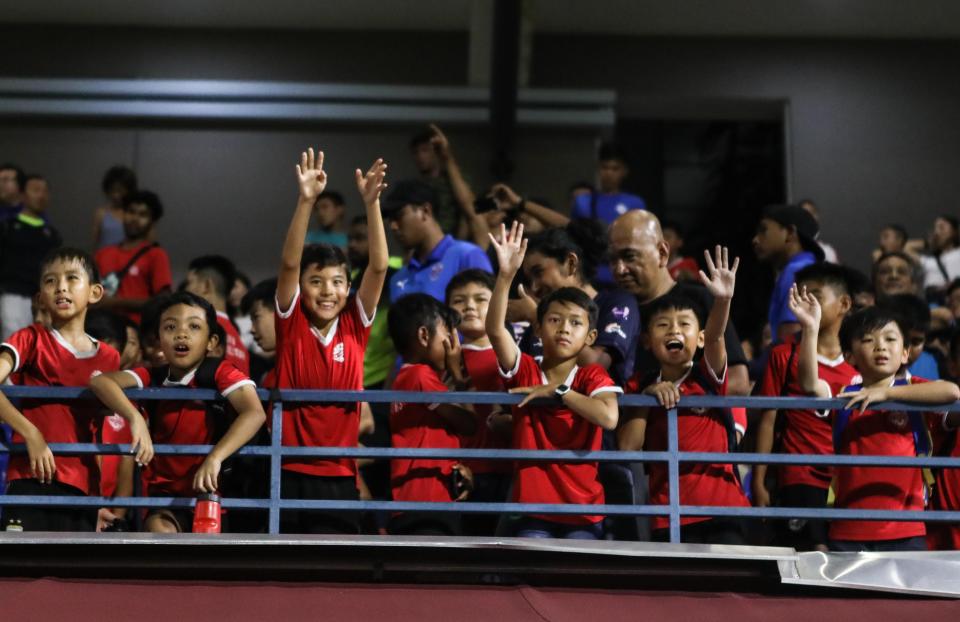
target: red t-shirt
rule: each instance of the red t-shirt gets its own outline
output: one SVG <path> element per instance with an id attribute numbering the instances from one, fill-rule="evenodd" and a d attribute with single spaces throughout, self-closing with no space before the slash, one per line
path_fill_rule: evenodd
<path id="1" fill-rule="evenodd" d="M 391 445 L 396 448 L 460 448 L 460 439 L 436 411 L 438 404 L 396 402 L 392 404 L 390 416 Z M 451 471 L 456 460 L 394 459 L 391 463 L 391 485 L 394 501 L 451 502 L 452 498 L 450 494 Z M 407 364 L 400 369 L 392 386 L 393 390 L 420 392 L 444 392 L 448 389 L 441 381 L 434 369 L 424 364 Z"/>
<path id="2" fill-rule="evenodd" d="M 922 511 L 925 505 L 925 488 L 921 468 L 847 466 L 835 468 L 835 508 Z M 916 447 L 908 412 L 868 410 L 862 413 L 854 409 L 841 438 L 840 453 L 850 455 L 916 456 Z M 926 534 L 924 522 L 833 520 L 830 527 L 829 537 L 833 540 L 866 541 L 891 540 L 922 536 Z M 940 424 L 942 413 L 919 413 L 925 417 L 929 425 Z M 928 380 L 914 376 L 911 383 L 922 383 Z"/>
<path id="3" fill-rule="evenodd" d="M 960 510 L 960 469 L 943 468 L 935 471 L 934 493 L 931 502 L 931 509 L 953 511 Z M 960 456 L 959 429 L 948 427 L 945 416 L 938 424 L 931 418 L 930 423 L 931 434 L 934 440 L 935 455 L 955 458 Z M 953 523 L 927 523 L 927 543 L 930 550 L 960 550 L 960 525 Z M 952 447 L 948 453 L 945 447 L 946 443 L 951 443 Z"/>
<path id="4" fill-rule="evenodd" d="M 218 324 L 224 329 L 226 336 L 225 352 L 224 359 L 230 361 L 242 372 L 248 376 L 250 372 L 250 361 L 249 354 L 246 348 L 243 344 L 239 333 L 227 314 L 219 311 L 218 310 L 217 317 Z"/>
<path id="5" fill-rule="evenodd" d="M 137 259 L 120 282 L 116 295 L 119 299 L 140 299 L 149 298 L 172 286 L 172 277 L 169 258 L 165 250 L 157 245 Z M 122 269 L 142 247 L 153 242 L 145 241 L 134 248 L 127 250 L 118 245 L 103 247 L 95 253 L 95 263 L 102 276 Z M 140 313 L 127 312 L 133 321 L 139 321 Z"/>
<path id="6" fill-rule="evenodd" d="M 94 341 L 96 349 L 86 352 L 78 352 L 55 330 L 34 324 L 14 333 L 1 347 L 13 353 L 17 383 L 26 386 L 49 386 L 86 387 L 92 377 L 101 373 L 116 371 L 119 367 L 119 353 L 107 344 Z M 101 406 L 96 402 L 69 400 L 57 402 L 23 399 L 20 406 L 21 413 L 38 428 L 47 443 L 95 443 L 95 430 Z M 56 472 L 55 480 L 81 490 L 85 495 L 97 490 L 98 469 L 94 455 L 77 456 L 55 455 Z M 32 478 L 28 456 L 24 454 L 10 455 L 8 470 L 8 481 Z M 24 439 L 14 432 L 13 443 L 23 443 Z"/>
<path id="7" fill-rule="evenodd" d="M 584 463 L 534 463 L 523 461 L 516 464 L 513 488 L 513 501 L 521 503 L 604 504 L 604 491 L 598 480 L 598 466 L 596 462 Z M 523 408 L 513 407 L 513 449 L 576 450 L 598 451 L 601 447 L 602 429 L 567 408 L 528 405 Z M 599 365 L 593 364 L 582 368 L 575 365 L 564 383 L 572 390 L 592 397 L 604 392 L 622 393 L 605 370 Z M 535 358 L 518 352 L 516 365 L 512 371 L 500 370 L 507 387 L 524 387 L 548 384 L 546 377 Z M 599 522 L 603 516 L 569 515 L 552 515 L 538 517 L 555 522 L 579 525 Z"/>
<path id="8" fill-rule="evenodd" d="M 809 410 L 786 409 L 779 414 L 785 418 L 781 440 L 782 452 L 789 454 L 829 455 L 834 453 L 831 422 Z M 799 353 L 795 353 L 789 371 L 787 367 L 794 344 L 780 344 L 772 348 L 758 395 L 771 397 L 788 396 L 808 396 L 802 391 L 798 380 L 799 372 L 798 365 Z M 786 465 L 779 468 L 779 486 L 804 485 L 825 489 L 829 487 L 833 477 L 833 468 L 826 466 L 796 466 Z M 845 386 L 860 382 L 858 372 L 841 357 L 832 361 L 818 355 L 818 377 L 829 385 L 832 395 L 838 395 Z"/>
<path id="9" fill-rule="evenodd" d="M 738 481 L 732 464 L 705 464 L 681 463 L 679 468 L 680 504 L 703 506 L 750 506 Z M 678 410 L 678 442 L 680 451 L 728 453 L 728 435 L 721 409 L 682 408 Z M 690 372 L 677 382 L 681 396 L 692 396 L 714 394 L 721 396 L 726 395 L 727 386 L 726 369 L 719 379 L 710 368 L 704 357 L 694 364 L 700 366 L 700 375 L 712 383 L 710 394 L 699 383 L 692 380 Z M 648 451 L 667 451 L 667 417 L 665 408 L 657 407 L 649 409 L 644 447 Z M 654 462 L 649 464 L 650 505 L 669 505 L 668 467 L 666 463 Z M 641 377 L 635 376 L 627 384 L 627 393 L 640 393 L 644 388 Z M 669 528 L 669 519 L 661 516 L 652 518 L 652 529 Z M 680 524 L 685 525 L 709 520 L 710 517 L 683 517 Z"/>
<path id="10" fill-rule="evenodd" d="M 500 374 L 496 355 L 492 346 L 480 347 L 464 344 L 462 348 L 463 360 L 474 390 L 482 392 L 505 392 L 506 388 Z M 494 409 L 492 404 L 476 404 L 474 408 L 476 413 L 476 433 L 469 437 L 460 437 L 462 448 L 479 449 L 505 449 L 510 447 L 510 437 L 495 434 L 487 424 L 487 419 Z M 463 462 L 476 474 L 490 473 L 507 474 L 513 471 L 511 462 L 503 460 L 471 460 Z"/>
<path id="11" fill-rule="evenodd" d="M 276 316 L 277 344 L 275 368 L 278 388 L 349 390 L 363 390 L 363 359 L 374 315 L 367 317 L 357 298 L 351 297 L 326 336 L 321 336 L 301 307 L 299 287 L 288 310 L 282 311 L 277 303 Z M 359 440 L 359 403 L 342 404 L 285 403 L 282 436 L 283 446 L 312 447 L 356 447 Z M 284 461 L 283 469 L 318 476 L 356 476 L 356 461 L 352 459 L 328 459 L 292 458 Z"/>
<path id="12" fill-rule="evenodd" d="M 161 400 L 152 402 L 150 427 L 152 440 L 157 444 L 172 444 L 197 445 L 212 444 L 214 431 L 213 422 L 208 420 L 205 401 Z M 166 456 L 156 455 L 146 470 L 147 494 L 155 496 L 194 496 L 193 479 L 196 469 L 204 462 L 205 456 Z M 217 391 L 225 397 L 244 386 L 256 386 L 252 380 L 227 360 L 223 360 L 218 367 L 214 376 Z M 149 367 L 140 367 L 127 371 L 136 381 L 139 388 L 151 386 L 152 381 Z M 177 382 L 166 378 L 160 387 L 197 388 L 194 370 Z"/>

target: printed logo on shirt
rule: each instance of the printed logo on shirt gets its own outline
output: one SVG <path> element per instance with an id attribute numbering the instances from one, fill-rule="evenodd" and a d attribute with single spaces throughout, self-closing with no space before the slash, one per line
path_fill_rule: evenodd
<path id="1" fill-rule="evenodd" d="M 620 318 L 621 320 L 626 321 L 629 317 L 630 311 L 630 307 L 613 307 L 611 311 L 614 317 Z"/>
<path id="2" fill-rule="evenodd" d="M 133 265 L 128 271 L 128 272 L 131 276 L 135 276 L 139 275 L 139 269 L 137 265 Z"/>
<path id="3" fill-rule="evenodd" d="M 126 423 L 122 416 L 116 413 L 114 413 L 106 418 L 106 420 L 112 429 L 116 431 L 120 431 L 126 427 Z"/>
<path id="4" fill-rule="evenodd" d="M 442 275 L 444 267 L 442 262 L 438 262 L 438 263 L 434 265 L 431 269 L 430 274 L 430 280 L 435 281 Z"/>
<path id="5" fill-rule="evenodd" d="M 409 279 L 402 279 L 397 281 L 397 286 L 400 290 L 404 290 L 407 283 Z"/>
<path id="6" fill-rule="evenodd" d="M 909 423 L 909 419 L 907 414 L 903 412 L 892 412 L 888 414 L 888 420 L 891 426 L 898 430 L 903 430 L 907 428 Z"/>
<path id="7" fill-rule="evenodd" d="M 333 355 L 333 359 L 335 362 L 342 363 L 345 361 L 344 347 L 344 343 L 340 342 L 335 346 Z"/>
<path id="8" fill-rule="evenodd" d="M 103 372 L 100 370 L 95 370 L 91 373 L 90 378 L 92 378 L 101 375 L 102 375 Z"/>
<path id="9" fill-rule="evenodd" d="M 628 208 L 625 204 L 621 203 L 618 203 L 615 209 L 617 213 L 621 215 L 625 214 L 628 210 Z"/>
<path id="10" fill-rule="evenodd" d="M 604 332 L 611 334 L 616 334 L 625 340 L 627 337 L 625 333 L 622 329 L 620 325 L 616 323 L 610 323 L 604 328 Z"/>

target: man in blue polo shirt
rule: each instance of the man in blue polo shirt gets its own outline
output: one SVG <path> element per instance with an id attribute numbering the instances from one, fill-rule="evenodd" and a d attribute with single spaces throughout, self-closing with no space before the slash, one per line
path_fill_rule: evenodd
<path id="1" fill-rule="evenodd" d="M 396 184 L 382 203 L 383 216 L 400 245 L 411 255 L 407 263 L 390 278 L 390 297 L 394 302 L 403 296 L 414 293 L 426 293 L 444 302 L 446 287 L 452 277 L 461 271 L 472 268 L 478 268 L 492 273 L 491 261 L 480 247 L 472 243 L 454 239 L 450 234 L 444 234 L 433 213 L 435 201 L 433 189 L 427 184 L 418 180 L 405 180 Z"/>
<path id="2" fill-rule="evenodd" d="M 600 147 L 598 154 L 598 190 L 577 195 L 572 206 L 571 217 L 597 219 L 609 226 L 620 216 L 631 210 L 638 209 L 645 209 L 645 202 L 641 197 L 621 191 L 621 187 L 629 172 L 625 154 L 620 147 L 612 143 L 606 143 Z"/>
<path id="3" fill-rule="evenodd" d="M 790 289 L 794 282 L 794 275 L 801 269 L 809 265 L 823 260 L 825 254 L 816 239 L 819 233 L 819 227 L 816 221 L 806 210 L 794 205 L 770 205 L 764 211 L 753 240 L 753 247 L 759 261 L 772 265 L 778 274 L 769 304 L 768 319 L 774 343 L 781 343 L 790 339 L 800 330 L 799 322 L 789 308 L 788 303 Z"/>

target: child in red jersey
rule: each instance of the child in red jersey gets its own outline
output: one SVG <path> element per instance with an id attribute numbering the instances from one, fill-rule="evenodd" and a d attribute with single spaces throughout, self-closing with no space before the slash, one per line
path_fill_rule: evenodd
<path id="1" fill-rule="evenodd" d="M 284 243 L 276 297 L 276 325 L 277 339 L 276 372 L 278 388 L 362 390 L 364 353 L 388 266 L 388 249 L 378 200 L 385 185 L 386 164 L 378 158 L 366 174 L 356 170 L 356 182 L 366 208 L 369 236 L 369 262 L 355 296 L 350 296 L 349 267 L 342 248 L 322 244 L 303 248 L 314 201 L 327 185 L 322 152 L 315 156 L 312 148 L 302 155 L 297 170 L 300 194 Z M 360 403 L 284 403 L 282 441 L 285 446 L 316 447 L 356 447 L 359 438 Z M 283 498 L 306 499 L 358 500 L 356 459 L 292 458 L 284 461 L 281 491 Z M 287 533 L 357 533 L 358 513 L 316 513 L 289 511 L 281 513 L 281 530 Z"/>
<path id="2" fill-rule="evenodd" d="M 842 322 L 852 307 L 847 268 L 823 262 L 808 266 L 797 272 L 795 282 L 818 301 L 821 312 L 818 326 L 803 329 L 817 331 L 816 349 L 817 375 L 829 385 L 834 394 L 838 394 L 843 387 L 859 381 L 858 372 L 844 360 L 839 334 Z M 780 449 L 786 454 L 833 454 L 832 430 L 829 422 L 809 410 L 787 409 L 779 413 L 776 409 L 763 411 L 758 431 L 756 452 L 773 453 L 778 413 L 781 417 Z M 783 507 L 825 507 L 833 474 L 832 467 L 796 465 L 783 465 L 777 471 L 776 505 Z M 798 368 L 798 342 L 778 344 L 772 348 L 758 395 L 773 397 L 810 395 L 800 384 Z M 777 544 L 803 550 L 827 550 L 827 524 L 825 520 L 793 520 L 777 522 Z M 766 483 L 767 465 L 756 465 L 753 470 L 752 488 L 754 504 L 759 507 L 771 506 L 771 495 Z M 791 311 L 802 314 L 800 299 L 794 291 L 789 301 Z"/>
<path id="3" fill-rule="evenodd" d="M 935 471 L 934 493 L 930 503 L 930 509 L 954 511 L 960 510 L 960 469 L 943 468 Z M 942 425 L 931 426 L 936 455 L 955 458 L 960 457 L 960 426 L 953 420 L 948 418 Z M 926 526 L 927 530 L 927 545 L 930 550 L 960 550 L 960 524 L 954 523 L 928 522 Z M 950 340 L 950 366 L 954 371 L 951 376 L 956 380 L 960 378 L 960 344 L 960 331 L 955 331 Z M 955 418 L 958 413 L 951 413 Z"/>
<path id="4" fill-rule="evenodd" d="M 841 337 L 844 350 L 862 376 L 862 384 L 847 387 L 838 397 L 850 398 L 845 409 L 824 414 L 833 417 L 833 435 L 837 454 L 896 456 L 908 457 L 929 452 L 928 426 L 947 424 L 954 428 L 960 421 L 960 413 L 904 412 L 872 409 L 871 404 L 887 401 L 907 401 L 942 405 L 960 399 L 960 389 L 953 382 L 896 377 L 910 355 L 904 345 L 904 331 L 897 316 L 882 307 L 871 307 L 853 314 L 843 322 Z M 906 510 L 924 510 L 926 491 L 921 468 L 847 466 L 835 468 L 835 508 L 842 509 Z M 893 551 L 926 550 L 924 522 L 835 520 L 830 524 L 829 545 L 832 551 Z M 816 377 L 815 339 L 809 339 L 806 328 L 799 353 L 801 385 L 819 397 L 833 397 L 833 392 L 827 383 Z M 819 304 L 813 296 L 800 293 L 801 304 L 794 303 L 808 318 L 802 321 L 807 326 L 816 326 Z"/>
<path id="5" fill-rule="evenodd" d="M 193 294 L 181 292 L 167 298 L 160 307 L 159 338 L 168 366 L 152 370 L 144 367 L 97 376 L 90 381 L 90 388 L 107 407 L 128 419 L 140 418 L 138 409 L 122 391 L 127 388 L 142 388 L 150 386 L 208 388 L 201 376 L 208 373 L 212 376 L 210 383 L 224 396 L 237 416 L 227 428 L 227 413 L 208 408 L 207 403 L 178 400 L 148 402 L 145 407 L 150 414 L 150 430 L 155 441 L 165 444 L 216 444 L 207 456 L 157 456 L 147 470 L 147 494 L 151 496 L 192 496 L 197 492 L 215 492 L 219 489 L 221 468 L 224 461 L 253 437 L 265 421 L 265 414 L 255 390 L 255 384 L 230 361 L 207 357 L 220 341 L 215 309 L 205 300 Z M 148 515 L 145 525 L 147 532 L 172 533 L 190 531 L 193 513 L 187 510 L 158 509 Z M 222 438 L 216 439 L 217 428 L 226 428 Z"/>
<path id="6" fill-rule="evenodd" d="M 41 265 L 39 306 L 50 315 L 50 328 L 35 323 L 15 333 L 0 346 L 0 383 L 15 373 L 18 384 L 29 386 L 86 386 L 92 376 L 118 369 L 120 353 L 85 333 L 85 318 L 89 305 L 102 299 L 103 291 L 94 261 L 84 251 L 62 248 L 49 253 Z M 94 443 L 95 419 L 100 411 L 96 406 L 80 401 L 55 402 L 46 400 L 22 399 L 19 411 L 0 393 L 0 420 L 10 425 L 14 432 L 13 443 L 26 443 L 28 455 L 11 455 L 8 470 L 8 495 L 82 496 L 98 491 L 96 459 L 94 455 L 54 457 L 46 443 Z M 94 531 L 98 511 L 92 509 L 5 506 L 4 521 L 7 529 L 38 531 Z M 143 419 L 129 418 L 137 459 L 150 460 L 152 445 Z"/>
<path id="7" fill-rule="evenodd" d="M 500 267 L 486 320 L 487 333 L 496 353 L 501 375 L 512 393 L 525 393 L 526 397 L 513 410 L 513 449 L 529 449 L 597 451 L 601 448 L 601 429 L 615 429 L 618 418 L 617 393 L 621 392 L 604 368 L 596 364 L 579 367 L 576 360 L 581 351 L 596 341 L 597 305 L 584 291 L 574 288 L 559 288 L 538 302 L 536 331 L 543 343 L 543 361 L 540 365 L 531 356 L 521 353 L 505 325 L 506 310 L 510 286 L 524 259 L 527 243 L 523 238 L 523 225 L 515 222 L 508 233 L 502 224 L 499 241 L 491 236 Z M 604 494 L 598 478 L 597 463 L 536 463 L 524 461 L 517 466 L 513 484 L 513 501 L 523 503 L 604 504 Z M 599 539 L 602 535 L 602 515 L 539 515 L 524 518 L 517 532 L 520 537 L 558 537 L 574 539 Z M 528 405 L 532 399 L 552 396 L 561 403 L 555 406 Z"/>
<path id="8" fill-rule="evenodd" d="M 636 376 L 628 382 L 627 392 L 642 392 L 656 397 L 662 407 L 636 410 L 621 428 L 618 439 L 622 450 L 666 451 L 667 447 L 667 409 L 675 408 L 681 396 L 726 394 L 726 354 L 724 335 L 735 284 L 738 258 L 730 265 L 727 249 L 716 246 L 714 258 L 705 252 L 709 276 L 701 270 L 700 278 L 715 300 L 704 324 L 702 310 L 697 301 L 682 294 L 669 293 L 648 304 L 644 342 L 660 364 L 659 376 L 643 378 Z M 732 464 L 687 464 L 680 464 L 680 505 L 749 506 Z M 732 413 L 727 409 L 679 408 L 678 413 L 679 451 L 730 452 L 736 444 L 735 426 Z M 739 521 L 707 517 L 685 517 L 680 520 L 682 542 L 724 544 L 741 544 L 745 541 Z M 649 466 L 650 503 L 663 506 L 669 502 L 668 471 L 666 463 L 654 463 Z M 652 519 L 653 539 L 663 541 L 669 540 L 669 522 L 664 516 Z M 700 347 L 704 350 L 699 362 L 694 359 Z"/>
<path id="9" fill-rule="evenodd" d="M 237 273 L 233 263 L 225 257 L 217 255 L 208 255 L 193 259 L 189 265 L 186 279 L 185 290 L 206 299 L 216 310 L 217 321 L 224 331 L 226 338 L 222 345 L 225 359 L 232 362 L 244 374 L 250 375 L 250 355 L 243 343 L 239 332 L 227 313 L 227 307 L 231 290 L 235 282 Z"/>
<path id="10" fill-rule="evenodd" d="M 469 269 L 456 274 L 447 286 L 446 299 L 449 306 L 460 314 L 459 332 L 462 338 L 462 356 L 470 387 L 480 392 L 506 392 L 506 387 L 498 369 L 497 358 L 486 332 L 485 323 L 495 281 L 490 273 L 477 269 Z M 477 433 L 472 436 L 461 438 L 461 447 L 475 449 L 504 449 L 510 447 L 512 416 L 494 405 L 475 404 Z M 511 476 L 513 471 L 511 462 L 502 460 L 470 460 L 464 462 L 474 474 L 474 488 L 469 500 L 477 502 L 505 502 L 508 496 Z M 497 515 L 476 514 L 464 516 L 464 532 L 468 535 L 493 535 L 499 519 Z"/>
<path id="11" fill-rule="evenodd" d="M 440 392 L 449 390 L 440 375 L 447 374 L 453 390 L 466 390 L 460 348 L 454 329 L 459 319 L 458 315 L 428 294 L 411 294 L 393 302 L 388 320 L 388 329 L 395 346 L 405 361 L 391 387 L 397 391 Z M 391 445 L 396 448 L 460 448 L 460 437 L 470 437 L 476 430 L 475 416 L 472 410 L 453 404 L 431 404 L 399 402 L 393 404 L 390 417 Z M 466 498 L 472 485 L 473 477 L 470 469 L 454 460 L 394 459 L 391 463 L 391 484 L 394 501 L 449 502 Z M 395 516 L 389 527 L 390 533 L 429 535 L 456 535 L 459 531 L 459 520 L 451 514 L 407 512 Z"/>

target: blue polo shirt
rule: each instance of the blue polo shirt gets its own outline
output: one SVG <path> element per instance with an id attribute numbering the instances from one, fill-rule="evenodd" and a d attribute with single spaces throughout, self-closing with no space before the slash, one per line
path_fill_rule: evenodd
<path id="1" fill-rule="evenodd" d="M 577 197 L 572 212 L 572 218 L 598 219 L 610 225 L 617 218 L 628 211 L 636 209 L 645 209 L 645 202 L 641 197 L 627 193 L 619 192 L 610 194 L 598 193 L 583 194 Z"/>
<path id="2" fill-rule="evenodd" d="M 777 330 L 781 323 L 797 323 L 797 319 L 788 306 L 789 292 L 795 280 L 795 274 L 803 268 L 816 262 L 816 258 L 812 252 L 803 251 L 791 257 L 786 265 L 777 278 L 770 300 L 768 318 L 774 342 L 777 342 Z"/>
<path id="3" fill-rule="evenodd" d="M 415 257 L 411 257 L 408 263 L 395 273 L 390 280 L 390 297 L 393 302 L 405 295 L 416 293 L 426 293 L 443 302 L 447 285 L 454 275 L 466 269 L 476 268 L 492 273 L 492 266 L 485 252 L 478 246 L 472 243 L 455 239 L 450 235 L 446 235 L 422 262 Z"/>

